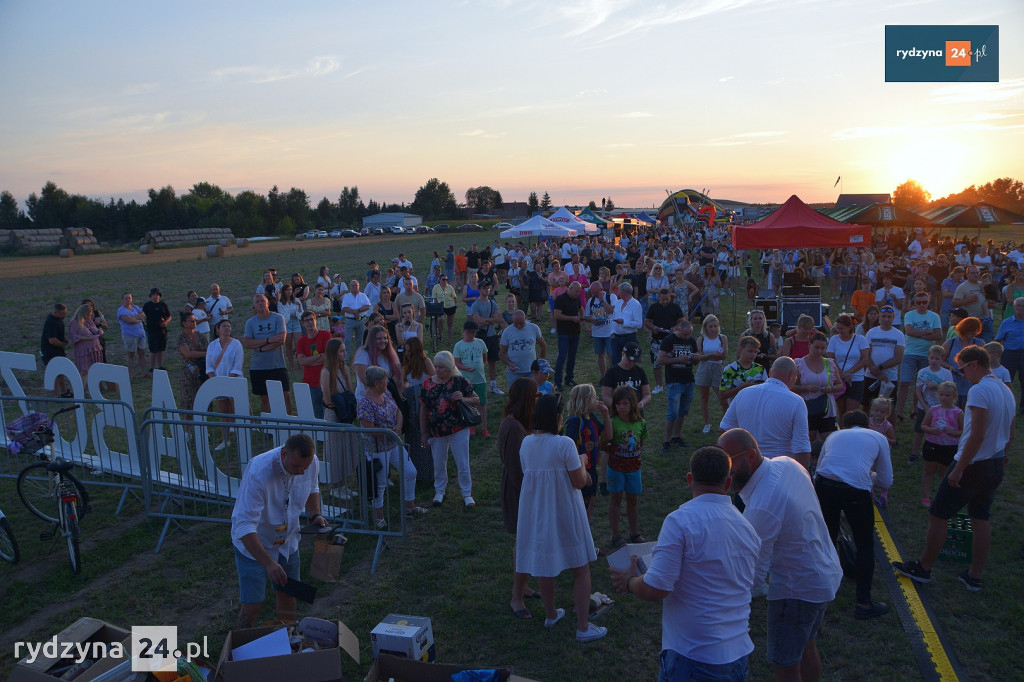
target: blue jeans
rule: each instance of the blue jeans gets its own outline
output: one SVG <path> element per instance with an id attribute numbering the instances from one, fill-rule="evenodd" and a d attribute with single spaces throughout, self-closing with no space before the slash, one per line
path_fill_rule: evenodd
<path id="1" fill-rule="evenodd" d="M 314 414 L 317 419 L 323 419 L 325 406 L 324 407 L 322 387 L 318 386 L 311 386 L 309 387 Z"/>
<path id="2" fill-rule="evenodd" d="M 562 385 L 563 367 L 566 380 L 573 380 L 576 357 L 580 336 L 579 334 L 557 334 L 558 354 L 555 366 L 554 379 L 555 386 Z"/>
<path id="3" fill-rule="evenodd" d="M 698 662 L 672 650 L 666 649 L 661 652 L 659 682 L 744 682 L 747 677 L 747 656 L 742 657 L 730 663 L 722 664 L 710 664 Z"/>
<path id="4" fill-rule="evenodd" d="M 674 421 L 681 417 L 685 418 L 688 414 L 689 410 L 694 394 L 694 383 L 681 383 L 671 382 L 666 384 L 666 390 L 668 401 L 666 417 L 666 421 Z M 666 434 L 666 441 L 670 434 Z"/>
<path id="5" fill-rule="evenodd" d="M 979 336 L 987 343 L 988 343 L 994 340 L 995 334 L 993 322 L 992 316 L 981 318 L 982 330 Z"/>

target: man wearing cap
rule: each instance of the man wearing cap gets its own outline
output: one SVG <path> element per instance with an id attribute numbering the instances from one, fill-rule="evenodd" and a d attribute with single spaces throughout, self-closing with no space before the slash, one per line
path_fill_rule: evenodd
<path id="1" fill-rule="evenodd" d="M 546 343 L 540 330 L 536 324 L 527 321 L 525 312 L 517 309 L 512 316 L 512 324 L 504 329 L 501 335 L 499 355 L 500 359 L 507 367 L 507 383 L 510 387 L 516 378 L 531 377 L 531 367 L 536 359 L 546 357 Z"/>
<path id="2" fill-rule="evenodd" d="M 548 379 L 552 371 L 550 363 L 544 358 L 538 358 L 531 363 L 530 367 L 531 371 L 529 375 L 537 385 L 539 395 L 551 395 L 554 391 L 554 387 Z"/>
<path id="3" fill-rule="evenodd" d="M 613 396 L 615 389 L 621 386 L 630 386 L 637 394 L 639 405 L 641 411 L 651 399 L 651 390 L 647 376 L 643 368 L 638 365 L 642 356 L 642 352 L 638 343 L 630 342 L 623 347 L 620 362 L 612 366 L 601 379 L 601 394 L 602 400 L 610 409 L 614 411 Z"/>
<path id="4" fill-rule="evenodd" d="M 162 360 L 167 343 L 167 324 L 171 317 L 170 309 L 161 299 L 162 294 L 158 288 L 151 288 L 149 295 L 149 300 L 142 306 L 142 311 L 145 316 L 147 339 L 150 352 L 150 367 L 148 375 L 151 375 L 154 369 L 163 369 Z"/>
<path id="5" fill-rule="evenodd" d="M 865 405 L 870 405 L 871 400 L 880 395 L 889 398 L 898 378 L 898 369 L 902 362 L 906 345 L 905 335 L 893 326 L 896 313 L 892 306 L 882 305 L 879 314 L 879 324 L 868 331 L 865 336 L 870 346 L 870 361 L 866 369 L 867 376 L 876 381 L 869 381 L 865 393 Z"/>
<path id="6" fill-rule="evenodd" d="M 350 283 L 349 291 L 342 298 L 341 310 L 344 322 L 347 356 L 345 361 L 350 361 L 352 355 L 361 344 L 364 327 L 364 318 L 368 317 L 371 309 L 370 301 L 366 294 L 360 291 L 360 284 L 358 279 L 353 279 Z"/>
<path id="7" fill-rule="evenodd" d="M 637 341 L 637 332 L 643 325 L 643 309 L 639 301 L 633 297 L 633 287 L 628 283 L 619 284 L 618 292 L 619 297 L 613 305 L 613 312 L 611 316 L 612 325 L 611 350 L 611 359 L 614 364 L 619 361 L 623 348 L 628 343 Z"/>
<path id="8" fill-rule="evenodd" d="M 210 329 L 210 320 L 209 315 L 206 309 L 206 300 L 202 297 L 198 297 L 192 310 L 193 316 L 196 321 L 195 332 L 209 335 Z"/>

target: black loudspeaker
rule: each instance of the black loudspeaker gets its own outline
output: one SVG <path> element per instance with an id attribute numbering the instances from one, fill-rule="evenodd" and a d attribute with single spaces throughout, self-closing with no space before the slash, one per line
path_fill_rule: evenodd
<path id="1" fill-rule="evenodd" d="M 796 327 L 799 316 L 808 315 L 813 319 L 815 328 L 822 326 L 822 304 L 818 301 L 790 301 L 782 300 L 781 321 L 783 328 Z"/>
<path id="2" fill-rule="evenodd" d="M 777 299 L 773 298 L 755 298 L 754 303 L 755 309 L 761 310 L 765 314 L 767 323 L 779 322 L 779 303 Z"/>

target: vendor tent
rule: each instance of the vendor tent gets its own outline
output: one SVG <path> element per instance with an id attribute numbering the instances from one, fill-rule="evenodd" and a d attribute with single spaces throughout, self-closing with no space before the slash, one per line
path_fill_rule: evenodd
<path id="1" fill-rule="evenodd" d="M 548 218 L 551 222 L 565 226 L 583 233 L 596 234 L 598 230 L 597 226 L 591 223 L 584 222 L 563 206 L 552 213 Z"/>
<path id="2" fill-rule="evenodd" d="M 571 237 L 577 235 L 577 230 L 551 221 L 540 216 L 535 216 L 522 223 L 500 233 L 500 238 L 545 237 Z"/>
<path id="3" fill-rule="evenodd" d="M 732 242 L 735 249 L 798 248 L 811 248 L 861 246 L 871 246 L 871 228 L 866 225 L 846 224 L 823 215 L 805 204 L 794 194 L 782 206 L 762 220 L 749 225 L 737 226 L 733 228 Z"/>
<path id="4" fill-rule="evenodd" d="M 657 220 L 645 212 L 641 212 L 635 216 L 637 219 L 652 225 L 657 223 Z"/>
<path id="5" fill-rule="evenodd" d="M 853 223 L 872 226 L 926 227 L 931 225 L 930 220 L 921 215 L 888 203 L 873 203 L 869 205 L 847 205 L 843 207 L 837 206 L 831 209 L 826 209 L 819 211 L 825 215 L 845 223 Z"/>
<path id="6" fill-rule="evenodd" d="M 588 207 L 582 211 L 578 217 L 579 219 L 596 225 L 600 228 L 607 227 L 608 221 L 598 216 Z"/>

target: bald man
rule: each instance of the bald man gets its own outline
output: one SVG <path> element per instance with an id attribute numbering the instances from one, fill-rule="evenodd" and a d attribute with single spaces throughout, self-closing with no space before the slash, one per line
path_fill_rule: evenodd
<path id="1" fill-rule="evenodd" d="M 749 431 L 737 428 L 722 433 L 717 444 L 731 456 L 733 487 L 745 504 L 743 515 L 754 528 L 762 542 L 754 577 L 754 593 L 763 593 L 767 574 L 771 571 L 771 581 L 767 588 L 767 658 L 772 665 L 776 681 L 812 682 L 821 679 L 821 660 L 816 645 L 816 637 L 828 605 L 834 598 L 843 577 L 839 559 L 828 532 L 814 488 L 806 470 L 791 458 L 782 456 L 771 459 L 762 456 L 756 440 Z M 743 390 L 740 395 L 757 387 Z"/>
<path id="2" fill-rule="evenodd" d="M 772 366 L 769 379 L 762 384 L 748 387 L 735 396 L 722 419 L 720 426 L 722 432 L 736 428 L 744 429 L 753 435 L 760 447 L 764 457 L 771 458 L 786 456 L 791 457 L 807 468 L 810 461 L 810 442 L 808 433 L 807 410 L 804 400 L 791 390 L 800 377 L 794 359 L 784 356 L 776 359 Z"/>

